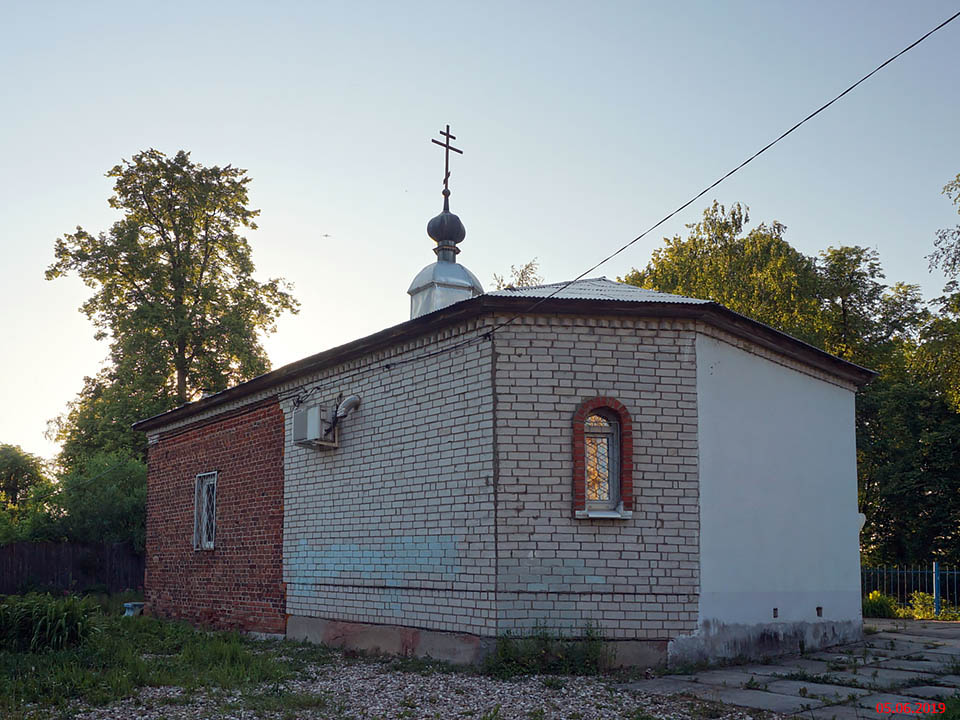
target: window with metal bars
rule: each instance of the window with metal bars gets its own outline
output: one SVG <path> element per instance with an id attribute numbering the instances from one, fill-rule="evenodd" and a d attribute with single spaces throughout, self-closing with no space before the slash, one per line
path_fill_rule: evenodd
<path id="1" fill-rule="evenodd" d="M 195 499 L 194 549 L 213 549 L 214 545 L 216 526 L 216 494 L 217 472 L 200 473 L 196 476 Z"/>
<path id="2" fill-rule="evenodd" d="M 618 507 L 620 500 L 620 471 L 619 467 L 620 449 L 620 434 L 619 425 L 613 413 L 595 411 L 586 418 L 584 430 L 584 458 L 586 505 L 587 510 L 610 510 Z"/>

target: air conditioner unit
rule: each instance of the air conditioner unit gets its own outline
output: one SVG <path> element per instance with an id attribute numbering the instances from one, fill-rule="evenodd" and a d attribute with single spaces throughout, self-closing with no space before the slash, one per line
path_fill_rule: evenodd
<path id="1" fill-rule="evenodd" d="M 321 406 L 294 409 L 293 420 L 293 435 L 294 443 L 303 447 L 320 448 L 335 448 L 339 446 L 339 429 L 334 421 L 335 409 Z"/>

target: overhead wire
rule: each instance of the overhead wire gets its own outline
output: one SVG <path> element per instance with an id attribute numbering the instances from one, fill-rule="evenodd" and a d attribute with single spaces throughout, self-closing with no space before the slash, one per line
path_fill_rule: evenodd
<path id="1" fill-rule="evenodd" d="M 889 58 L 834 97 L 775 138 L 746 159 L 700 191 L 695 195 L 634 238 L 571 280 L 563 283 L 549 295 L 540 299 L 524 310 L 516 314 L 507 321 L 494 327 L 490 332 L 495 332 L 510 324 L 523 314 L 527 314 L 571 285 L 597 269 L 620 254 L 685 209 L 778 143 L 852 91 L 872 76 L 960 16 L 960 10 Z"/>
<path id="2" fill-rule="evenodd" d="M 447 353 L 478 342 L 491 339 L 495 333 L 510 325 L 519 318 L 532 312 L 543 304 L 619 255 L 684 210 L 713 189 L 745 167 L 795 131 L 847 95 L 878 72 L 924 41 L 933 34 L 960 17 L 960 10 L 889 58 L 825 103 L 783 132 L 740 163 L 711 183 L 638 235 L 569 281 L 558 283 L 558 287 L 543 298 L 539 298 L 528 307 L 515 313 L 508 319 L 495 325 L 481 334 L 441 348 L 409 358 L 371 365 L 350 375 L 346 379 L 375 370 L 387 370 Z M 311 393 L 320 388 L 318 386 L 305 392 Z"/>

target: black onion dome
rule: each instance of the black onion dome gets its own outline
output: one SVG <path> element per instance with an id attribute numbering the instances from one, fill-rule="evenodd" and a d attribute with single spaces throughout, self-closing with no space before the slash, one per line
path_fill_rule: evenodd
<path id="1" fill-rule="evenodd" d="M 440 244 L 458 244 L 465 238 L 466 232 L 464 225 L 457 215 L 449 212 L 448 206 L 445 201 L 444 211 L 430 220 L 427 226 L 427 232 L 429 237 Z"/>

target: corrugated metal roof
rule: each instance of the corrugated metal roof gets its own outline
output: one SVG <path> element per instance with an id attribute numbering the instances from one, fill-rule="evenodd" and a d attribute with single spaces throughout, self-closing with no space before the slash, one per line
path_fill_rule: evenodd
<path id="1" fill-rule="evenodd" d="M 609 280 L 605 277 L 576 280 L 564 288 L 564 282 L 529 287 L 511 288 L 491 292 L 487 295 L 509 297 L 528 297 L 532 299 L 552 297 L 558 299 L 608 300 L 647 303 L 647 302 L 662 303 L 705 304 L 711 301 L 659 292 Z"/>

